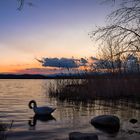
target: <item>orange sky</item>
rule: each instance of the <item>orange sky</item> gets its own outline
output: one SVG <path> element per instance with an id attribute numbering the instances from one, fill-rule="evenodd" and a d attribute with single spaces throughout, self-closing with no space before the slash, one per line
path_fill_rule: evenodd
<path id="1" fill-rule="evenodd" d="M 73 57 L 75 58 L 95 56 L 97 49 L 95 42 L 90 39 L 89 32 L 95 29 L 95 25 L 103 25 L 105 21 L 105 17 L 110 10 L 111 9 L 106 8 L 106 5 L 100 5 L 99 1 L 89 0 L 80 0 L 79 2 L 74 0 L 60 0 L 58 3 L 58 0 L 52 0 L 39 2 L 34 3 L 38 7 L 28 7 L 25 5 L 23 11 L 17 11 L 17 3 L 12 1 L 8 1 L 0 1 L 0 20 L 1 18 L 0 27 L 0 61 L 0 73 L 13 72 L 26 72 L 25 69 L 31 69 L 36 70 L 33 68 L 41 68 L 41 71 L 45 71 L 41 66 L 34 58 L 40 59 L 43 57 L 51 58 L 56 57 L 64 57 L 69 58 Z"/>
<path id="2" fill-rule="evenodd" d="M 42 68 L 41 63 L 40 65 L 37 61 L 36 63 L 28 64 L 22 64 L 8 65 L 0 64 L 0 73 L 16 73 L 18 71 L 31 68 Z"/>

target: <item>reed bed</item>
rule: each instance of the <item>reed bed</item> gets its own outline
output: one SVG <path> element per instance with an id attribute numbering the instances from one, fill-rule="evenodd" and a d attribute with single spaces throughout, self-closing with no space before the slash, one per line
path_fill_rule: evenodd
<path id="1" fill-rule="evenodd" d="M 82 79 L 58 79 L 53 83 L 50 84 L 49 89 L 49 96 L 51 97 L 55 97 L 62 101 L 66 100 L 69 101 L 91 101 L 99 99 L 105 99 L 114 100 L 125 99 L 136 100 L 140 101 L 140 76 L 138 75 L 124 75 L 120 76 L 116 75 L 109 75 L 105 76 L 96 76 L 88 78 Z"/>

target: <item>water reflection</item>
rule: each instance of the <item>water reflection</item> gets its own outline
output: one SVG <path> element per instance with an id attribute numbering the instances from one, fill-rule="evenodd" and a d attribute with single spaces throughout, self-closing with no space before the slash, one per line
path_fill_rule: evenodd
<path id="1" fill-rule="evenodd" d="M 28 122 L 29 126 L 31 127 L 35 127 L 37 125 L 37 121 L 46 122 L 48 122 L 53 120 L 57 121 L 56 120 L 52 115 L 39 115 L 35 114 Z"/>
<path id="2" fill-rule="evenodd" d="M 120 118 L 121 124 L 120 130 L 118 134 L 121 138 L 122 135 L 128 134 L 129 130 L 133 131 L 140 132 L 140 104 L 136 102 L 131 101 L 117 100 L 119 101 L 96 100 L 92 102 L 83 103 L 79 102 L 65 101 L 61 102 L 55 98 L 50 98 L 48 94 L 48 87 L 50 80 L 0 80 L 0 118 L 4 121 L 11 120 L 15 120 L 14 124 L 12 128 L 13 132 L 9 134 L 8 140 L 13 140 L 17 139 L 24 140 L 34 139 L 42 139 L 47 140 L 45 139 L 53 140 L 57 138 L 61 140 L 61 137 L 67 137 L 70 132 L 76 131 L 94 133 L 98 132 L 90 123 L 90 121 L 93 117 L 106 114 L 115 115 Z M 53 114 L 53 116 L 44 118 L 44 117 L 33 116 L 29 121 L 29 118 L 34 114 L 28 107 L 28 102 L 33 99 L 36 100 L 40 106 L 46 104 L 52 107 L 56 107 L 57 109 Z M 138 119 L 138 123 L 132 124 L 128 121 L 133 118 Z M 103 138 L 100 139 L 104 140 L 108 138 L 106 136 L 100 131 L 99 136 Z M 29 131 L 33 129 L 36 129 L 36 131 Z M 57 121 L 54 121 L 56 117 Z M 115 138 L 112 139 L 115 140 Z"/>
<path id="3" fill-rule="evenodd" d="M 94 101 L 86 104 L 84 103 L 69 102 L 64 102 L 58 101 L 57 100 L 56 105 L 59 110 L 59 112 L 57 109 L 57 115 L 61 118 L 65 117 L 66 118 L 72 117 L 89 116 L 93 116 L 93 117 L 98 115 L 109 114 L 113 114 L 118 116 L 123 120 L 128 120 L 132 118 L 139 119 L 140 115 L 140 109 L 139 111 L 140 105 L 140 104 L 133 103 L 132 102 L 128 102 L 121 100 L 116 101 L 106 100 L 96 100 Z M 131 105 L 133 104 L 133 106 Z"/>

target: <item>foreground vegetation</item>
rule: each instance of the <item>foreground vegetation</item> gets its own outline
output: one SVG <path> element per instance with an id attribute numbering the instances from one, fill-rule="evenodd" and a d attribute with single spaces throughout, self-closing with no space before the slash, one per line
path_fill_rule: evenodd
<path id="1" fill-rule="evenodd" d="M 0 140 L 6 140 L 7 138 L 7 136 L 8 130 L 9 132 L 13 125 L 13 119 L 10 124 L 2 122 L 1 120 L 0 123 Z"/>
<path id="2" fill-rule="evenodd" d="M 69 101 L 83 101 L 83 102 L 96 100 L 99 99 L 103 99 L 118 100 L 120 99 L 140 100 L 140 85 L 139 87 L 140 79 L 140 75 L 138 74 L 130 74 L 128 75 L 98 75 L 90 77 L 88 77 L 85 79 L 58 79 L 54 82 L 56 83 L 51 83 L 49 87 L 49 93 L 50 97 L 55 97 L 62 101 L 66 100 Z"/>

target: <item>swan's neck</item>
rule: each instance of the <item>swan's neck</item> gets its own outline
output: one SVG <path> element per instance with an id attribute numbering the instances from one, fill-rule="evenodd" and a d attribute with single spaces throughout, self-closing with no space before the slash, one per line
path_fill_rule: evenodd
<path id="1" fill-rule="evenodd" d="M 32 106 L 33 110 L 35 108 L 37 108 L 37 106 L 36 102 L 34 103 L 33 104 L 33 108 Z"/>
<path id="2" fill-rule="evenodd" d="M 33 109 L 38 107 L 37 106 L 37 105 L 35 101 L 33 100 L 29 102 L 29 108 Z"/>

